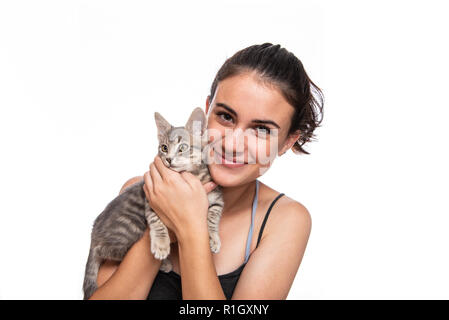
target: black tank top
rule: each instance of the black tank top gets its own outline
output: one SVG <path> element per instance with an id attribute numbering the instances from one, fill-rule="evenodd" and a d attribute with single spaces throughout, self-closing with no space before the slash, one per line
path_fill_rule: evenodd
<path id="1" fill-rule="evenodd" d="M 181 278 L 179 274 L 175 273 L 174 271 L 166 272 L 159 270 L 155 278 L 147 299 L 150 300 L 181 300 L 182 298 Z M 259 181 L 256 179 L 256 191 L 253 203 L 251 218 L 251 226 L 248 235 L 245 258 L 245 262 L 237 269 L 229 273 L 218 276 L 220 282 L 225 295 L 227 299 L 231 299 L 236 285 L 243 270 L 248 261 L 250 255 L 249 251 L 254 223 L 254 218 L 258 200 Z M 284 193 L 280 193 L 271 203 L 265 215 L 258 237 L 256 249 L 259 243 L 267 220 L 273 206 L 280 197 L 284 195 Z"/>

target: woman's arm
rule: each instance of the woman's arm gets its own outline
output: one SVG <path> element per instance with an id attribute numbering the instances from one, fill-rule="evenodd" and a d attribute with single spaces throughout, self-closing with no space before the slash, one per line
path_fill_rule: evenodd
<path id="1" fill-rule="evenodd" d="M 157 273 L 160 267 L 161 262 L 152 256 L 150 250 L 150 240 L 148 227 L 142 238 L 133 245 L 127 253 L 122 261 L 116 266 L 114 262 L 109 261 L 102 265 L 100 268 L 97 280 L 99 287 L 88 300 L 104 300 L 109 299 L 120 300 L 125 299 L 142 300 L 146 299 L 150 290 Z"/>
<path id="2" fill-rule="evenodd" d="M 265 300 L 277 300 L 286 299 L 303 257 L 307 244 L 311 230 L 311 216 L 307 209 L 300 203 L 290 200 L 281 205 L 273 207 L 258 247 L 254 251 L 251 256 L 240 277 L 231 299 L 240 300 L 260 299 Z"/>
<path id="3" fill-rule="evenodd" d="M 209 241 L 209 236 L 206 223 L 203 228 L 196 229 L 194 232 L 185 231 L 184 235 L 178 235 L 179 260 L 180 266 L 182 286 L 182 296 L 184 300 L 202 299 L 211 300 L 227 300 L 225 296 L 217 275 L 210 248 Z"/>
<path id="4" fill-rule="evenodd" d="M 155 258 L 151 253 L 151 246 L 149 234 L 149 229 L 147 228 L 142 238 L 133 245 L 127 253 L 122 261 L 118 262 L 107 260 L 101 265 L 98 273 L 97 282 L 99 287 L 88 300 L 103 299 L 146 299 L 162 262 Z M 143 177 L 137 177 L 127 181 L 120 191 L 120 194 L 127 187 L 141 180 Z"/>

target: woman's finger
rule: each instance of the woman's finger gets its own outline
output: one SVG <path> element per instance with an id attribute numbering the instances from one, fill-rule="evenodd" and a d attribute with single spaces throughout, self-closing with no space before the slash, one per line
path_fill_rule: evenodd
<path id="1" fill-rule="evenodd" d="M 154 189 L 154 185 L 161 184 L 162 182 L 162 177 L 161 177 L 159 172 L 154 163 L 153 161 L 150 165 L 150 175 L 152 179 L 153 185 L 153 191 Z"/>
<path id="2" fill-rule="evenodd" d="M 181 173 L 181 177 L 189 184 L 192 189 L 194 189 L 197 182 L 200 180 L 188 171 L 182 171 Z M 195 179 L 198 180 L 198 181 L 195 181 Z"/>
<path id="3" fill-rule="evenodd" d="M 207 193 L 211 192 L 213 190 L 217 187 L 217 184 L 215 182 L 211 181 L 206 183 L 203 186 L 206 192 Z"/>
<path id="4" fill-rule="evenodd" d="M 149 193 L 145 185 L 144 183 L 143 187 L 142 187 L 145 194 L 145 196 L 148 202 L 150 199 Z"/>
<path id="5" fill-rule="evenodd" d="M 158 156 L 160 155 L 156 155 L 153 162 L 157 169 L 162 179 L 167 182 L 172 181 L 175 179 L 174 175 L 179 174 L 173 170 L 170 169 L 163 164 L 162 159 Z"/>
<path id="6" fill-rule="evenodd" d="M 153 193 L 153 188 L 152 179 L 148 170 L 144 175 L 144 183 L 143 188 L 146 195 L 149 201 L 149 193 Z"/>
<path id="7" fill-rule="evenodd" d="M 184 179 L 191 187 L 193 190 L 197 187 L 203 187 L 207 193 L 211 192 L 217 185 L 215 182 L 211 181 L 204 184 L 202 184 L 198 177 L 189 172 L 185 171 L 184 170 L 181 174 L 181 175 Z"/>

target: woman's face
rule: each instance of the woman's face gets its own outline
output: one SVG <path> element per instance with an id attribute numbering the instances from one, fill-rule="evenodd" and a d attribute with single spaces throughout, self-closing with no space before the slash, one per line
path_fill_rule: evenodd
<path id="1" fill-rule="evenodd" d="M 209 169 L 213 179 L 218 184 L 225 187 L 241 185 L 254 180 L 268 170 L 276 156 L 290 149 L 299 137 L 299 132 L 288 136 L 291 120 L 295 110 L 283 97 L 279 89 L 261 83 L 256 73 L 244 73 L 226 79 L 218 83 L 215 95 L 211 101 L 207 100 L 206 105 L 206 112 L 208 119 L 209 142 L 214 142 L 210 152 Z"/>

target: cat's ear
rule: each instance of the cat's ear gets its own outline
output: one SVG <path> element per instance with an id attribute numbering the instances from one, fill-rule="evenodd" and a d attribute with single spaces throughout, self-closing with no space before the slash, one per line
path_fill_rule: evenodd
<path id="1" fill-rule="evenodd" d="M 206 128 L 207 123 L 206 116 L 204 112 L 201 108 L 197 107 L 193 111 L 188 120 L 185 126 L 186 130 L 193 134 L 199 131 L 198 133 L 202 136 Z"/>
<path id="2" fill-rule="evenodd" d="M 172 125 L 164 118 L 157 112 L 155 112 L 154 115 L 156 124 L 158 131 L 158 136 L 159 140 L 163 140 L 161 138 L 165 136 L 166 136 L 167 132 L 172 128 Z"/>

